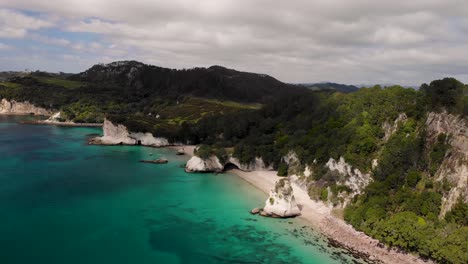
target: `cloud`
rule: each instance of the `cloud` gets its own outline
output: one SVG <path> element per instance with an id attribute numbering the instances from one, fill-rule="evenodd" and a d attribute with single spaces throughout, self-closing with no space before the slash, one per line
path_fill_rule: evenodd
<path id="1" fill-rule="evenodd" d="M 242 70 L 267 73 L 284 81 L 295 82 L 318 81 L 336 81 L 350 83 L 387 83 L 418 84 L 449 75 L 467 77 L 462 72 L 468 69 L 468 24 L 468 6 L 461 0 L 396 0 L 389 2 L 366 0 L 297 0 L 293 1 L 247 0 L 147 0 L 139 1 L 117 0 L 53 0 L 45 1 L 23 0 L 0 0 L 0 7 L 6 8 L 0 14 L 0 38 L 23 38 L 30 33 L 30 39 L 49 45 L 67 47 L 58 59 L 82 58 L 72 69 L 77 72 L 95 63 L 123 59 L 137 59 L 145 62 L 167 67 L 183 68 L 219 64 Z M 64 33 L 64 36 L 50 36 L 47 31 L 36 32 L 44 28 L 54 28 Z M 95 37 L 80 39 L 81 34 L 91 34 Z M 51 67 L 51 62 L 44 59 L 44 67 Z"/>
<path id="2" fill-rule="evenodd" d="M 0 9 L 0 38 L 22 38 L 26 36 L 28 30 L 35 30 L 46 27 L 51 27 L 54 23 L 40 18 L 36 18 L 14 11 L 6 9 Z"/>

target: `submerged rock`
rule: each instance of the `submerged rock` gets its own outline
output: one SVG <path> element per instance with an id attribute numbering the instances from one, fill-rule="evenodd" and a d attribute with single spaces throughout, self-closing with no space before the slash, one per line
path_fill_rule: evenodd
<path id="1" fill-rule="evenodd" d="M 168 163 L 168 160 L 163 158 L 159 159 L 151 160 L 141 160 L 138 162 L 145 163 L 161 164 L 165 164 Z"/>
<path id="2" fill-rule="evenodd" d="M 251 210 L 250 213 L 253 214 L 257 214 L 261 212 L 261 209 L 259 208 L 255 208 Z"/>
<path id="3" fill-rule="evenodd" d="M 285 178 L 276 182 L 275 188 L 271 190 L 268 198 L 265 203 L 263 210 L 267 216 L 276 217 L 280 217 L 284 218 L 297 216 L 301 214 L 301 211 L 296 203 L 292 188 L 289 179 Z"/>

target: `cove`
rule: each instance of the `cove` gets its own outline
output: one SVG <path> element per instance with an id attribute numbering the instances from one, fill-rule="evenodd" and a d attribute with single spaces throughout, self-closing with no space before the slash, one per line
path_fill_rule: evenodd
<path id="1" fill-rule="evenodd" d="M 102 131 L 97 128 L 34 126 L 17 123 L 29 117 L 0 116 L 0 258 L 3 263 L 216 263 L 363 263 L 342 249 L 331 247 L 323 237 L 315 232 L 301 219 L 273 219 L 250 215 L 247 211 L 264 203 L 265 195 L 235 175 L 229 174 L 188 174 L 181 168 L 187 160 L 169 149 L 126 146 L 99 146 L 87 145 L 87 138 Z M 139 163 L 140 159 L 167 158 L 170 163 L 158 165 Z"/>

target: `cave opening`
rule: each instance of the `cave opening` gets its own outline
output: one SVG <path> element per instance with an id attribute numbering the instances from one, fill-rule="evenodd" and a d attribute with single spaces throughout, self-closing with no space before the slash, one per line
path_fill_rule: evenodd
<path id="1" fill-rule="evenodd" d="M 232 163 L 229 162 L 225 164 L 223 170 L 224 171 L 234 170 L 235 169 L 240 170 L 240 168 L 236 165 Z"/>

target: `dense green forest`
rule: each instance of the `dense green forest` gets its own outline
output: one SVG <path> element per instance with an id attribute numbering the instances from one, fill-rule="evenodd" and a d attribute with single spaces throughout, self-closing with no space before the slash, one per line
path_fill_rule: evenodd
<path id="1" fill-rule="evenodd" d="M 468 118 L 468 86 L 452 78 L 433 81 L 417 90 L 395 86 L 362 88 L 355 92 L 346 94 L 330 90 L 316 91 L 282 83 L 269 76 L 235 71 L 218 66 L 185 70 L 174 70 L 145 65 L 137 62 L 126 62 L 95 66 L 81 74 L 69 76 L 53 76 L 42 73 L 34 73 L 28 76 L 14 77 L 0 84 L 0 98 L 29 101 L 35 105 L 62 111 L 64 118 L 80 122 L 100 122 L 105 117 L 125 125 L 132 131 L 150 132 L 176 141 L 203 145 L 198 154 L 204 156 L 216 155 L 223 159 L 227 150 L 245 164 L 260 156 L 267 164 L 271 164 L 284 176 L 300 171 L 307 163 L 314 170 L 310 192 L 312 198 L 327 200 L 329 189 L 335 195 L 348 189 L 337 184 L 339 176 L 325 169 L 324 164 L 331 158 L 344 157 L 347 162 L 362 171 L 372 172 L 374 181 L 346 207 L 343 218 L 357 229 L 385 243 L 443 263 L 468 263 L 468 207 L 461 199 L 444 219 L 439 219 L 442 197 L 452 188 L 448 182 L 435 182 L 434 175 L 450 147 L 446 142 L 449 135 L 439 135 L 436 143 L 427 149 L 424 125 L 427 113 L 445 111 Z M 383 124 L 397 119 L 404 112 L 407 120 L 392 134 L 386 137 Z M 281 158 L 293 150 L 302 164 L 302 168 L 290 168 Z M 378 167 L 372 168 L 372 159 L 379 159 Z"/>

